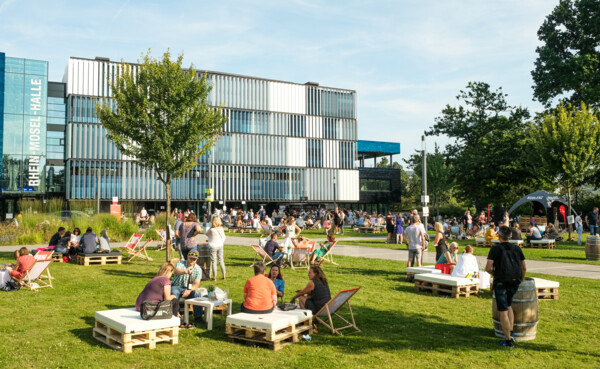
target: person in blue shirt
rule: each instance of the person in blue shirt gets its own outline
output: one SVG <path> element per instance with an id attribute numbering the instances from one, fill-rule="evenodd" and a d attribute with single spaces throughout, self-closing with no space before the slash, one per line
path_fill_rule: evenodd
<path id="1" fill-rule="evenodd" d="M 277 293 L 277 295 L 278 299 L 283 297 L 284 295 L 285 283 L 283 279 L 283 276 L 280 271 L 280 267 L 276 264 L 271 266 L 269 273 L 267 277 L 272 280 L 275 286 Z"/>

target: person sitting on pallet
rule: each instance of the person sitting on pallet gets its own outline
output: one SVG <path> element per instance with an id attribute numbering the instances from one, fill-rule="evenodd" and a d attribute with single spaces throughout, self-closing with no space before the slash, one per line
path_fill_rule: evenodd
<path id="1" fill-rule="evenodd" d="M 444 274 L 451 274 L 457 262 L 458 257 L 457 252 L 459 248 L 457 242 L 452 242 L 449 249 L 443 253 L 437 261 L 436 266 L 435 264 L 435 269 L 439 269 Z"/>
<path id="2" fill-rule="evenodd" d="M 244 300 L 241 306 L 241 313 L 258 314 L 267 314 L 272 312 L 277 305 L 277 292 L 274 284 L 269 278 L 265 276 L 265 265 L 261 260 L 253 265 L 254 271 L 254 277 L 248 279 L 245 284 L 243 292 Z"/>
<path id="3" fill-rule="evenodd" d="M 490 222 L 489 226 L 485 233 L 485 238 L 486 242 L 488 245 L 491 244 L 491 243 L 493 239 L 498 239 L 498 236 L 496 235 L 495 226 L 494 222 Z"/>
<path id="4" fill-rule="evenodd" d="M 18 257 L 16 258 L 17 262 L 13 269 L 9 268 L 9 273 L 12 278 L 16 280 L 21 280 L 24 276 L 26 271 L 28 271 L 36 260 L 33 256 L 29 254 L 29 250 L 25 247 L 21 247 L 18 251 Z M 15 252 L 15 256 L 17 256 L 17 252 Z"/>
<path id="5" fill-rule="evenodd" d="M 321 245 L 320 249 L 315 249 L 313 252 L 310 263 L 313 264 L 320 262 L 321 260 L 333 245 L 336 242 L 335 237 L 333 234 L 328 234 L 327 237 L 327 241 Z"/>
<path id="6" fill-rule="evenodd" d="M 520 230 L 519 223 L 515 221 L 513 221 L 513 224 L 511 230 L 511 240 L 518 240 L 522 241 L 522 235 Z"/>
<path id="7" fill-rule="evenodd" d="M 171 294 L 175 296 L 177 299 L 181 298 L 186 299 L 200 297 L 200 295 L 195 291 L 199 288 L 202 275 L 202 270 L 196 262 L 199 256 L 198 250 L 192 248 L 187 255 L 187 260 L 181 260 L 176 264 L 174 272 L 175 276 L 171 284 Z M 194 316 L 197 322 L 202 319 L 202 307 L 194 305 Z M 193 324 L 190 323 L 183 328 L 193 328 Z"/>
<path id="8" fill-rule="evenodd" d="M 552 223 L 549 223 L 544 234 L 544 238 L 547 239 L 557 240 L 560 236 L 559 232 L 555 229 Z"/>
<path id="9" fill-rule="evenodd" d="M 82 236 L 80 242 L 80 246 L 78 246 L 77 251 L 81 253 L 87 254 L 91 254 L 96 252 L 97 246 L 99 242 L 96 233 L 94 233 L 91 227 L 87 227 L 86 232 Z"/>
<path id="10" fill-rule="evenodd" d="M 181 318 L 179 311 L 179 300 L 175 296 L 171 294 L 171 283 L 170 279 L 174 271 L 174 266 L 170 263 L 164 263 L 160 268 L 157 275 L 147 283 L 143 290 L 138 296 L 136 300 L 136 310 L 140 311 L 143 302 L 149 300 L 154 302 L 171 301 L 172 303 L 172 312 L 173 316 Z M 183 325 L 179 328 L 186 328 Z"/>
<path id="11" fill-rule="evenodd" d="M 527 244 L 530 245 L 530 241 L 533 240 L 541 240 L 542 238 L 541 233 L 539 229 L 536 224 L 532 224 L 531 223 L 529 232 L 526 237 L 527 241 Z"/>
<path id="12" fill-rule="evenodd" d="M 298 298 L 300 307 L 302 309 L 306 309 L 311 310 L 313 314 L 316 314 L 331 298 L 330 290 L 328 284 L 327 278 L 322 270 L 319 266 L 310 266 L 308 273 L 309 282 L 304 289 L 296 291 L 296 295 L 291 299 L 290 303 L 295 303 L 296 298 Z"/>
<path id="13" fill-rule="evenodd" d="M 467 278 L 465 277 L 474 278 L 478 278 L 479 266 L 476 258 L 473 254 L 474 249 L 472 245 L 466 245 L 464 253 L 460 255 L 456 264 L 456 265 L 450 275 L 454 277 Z"/>
<path id="14" fill-rule="evenodd" d="M 274 283 L 276 290 L 278 298 L 283 298 L 285 290 L 285 283 L 283 277 L 283 275 L 281 274 L 279 265 L 273 264 L 272 264 L 268 275 L 264 275 L 266 276 Z"/>

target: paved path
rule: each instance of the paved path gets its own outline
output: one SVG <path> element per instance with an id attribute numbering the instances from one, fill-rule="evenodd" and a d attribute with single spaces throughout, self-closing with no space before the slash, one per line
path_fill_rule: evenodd
<path id="1" fill-rule="evenodd" d="M 574 277 L 592 279 L 600 279 L 600 265 L 599 265 L 553 262 L 533 260 L 527 260 L 527 268 L 528 272 L 569 277 Z M 371 240 L 377 238 L 371 237 L 338 238 L 340 244 L 336 245 L 333 252 L 334 255 L 380 259 L 400 261 L 404 263 L 408 257 L 408 250 L 402 250 L 371 247 L 343 245 L 344 240 Z M 240 237 L 228 236 L 226 243 L 231 244 L 249 246 L 256 243 L 256 238 Z M 426 253 L 423 263 L 435 263 L 435 254 L 431 253 Z M 0 252 L 7 252 L 14 251 L 22 246 L 0 246 Z M 476 256 L 480 266 L 485 266 L 486 260 L 486 256 Z M 31 250 L 43 247 L 43 245 L 31 245 L 27 247 Z M 112 247 L 124 246 L 124 243 L 111 243 Z M 314 238 L 315 241 L 323 241 L 326 239 Z"/>

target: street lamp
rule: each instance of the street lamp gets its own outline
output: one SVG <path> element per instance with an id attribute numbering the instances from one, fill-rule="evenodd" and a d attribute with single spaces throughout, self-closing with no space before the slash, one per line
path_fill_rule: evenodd
<path id="1" fill-rule="evenodd" d="M 336 199 L 337 201 L 336 183 L 336 177 L 334 174 L 333 179 L 333 195 L 334 205 L 334 209 L 337 208 L 337 204 Z"/>
<path id="2" fill-rule="evenodd" d="M 426 151 L 426 146 L 425 135 L 422 135 L 422 196 L 421 201 L 423 206 L 424 214 L 424 223 L 426 231 L 427 229 L 427 215 L 425 215 L 425 209 L 427 206 L 428 201 L 427 190 L 427 184 Z"/>

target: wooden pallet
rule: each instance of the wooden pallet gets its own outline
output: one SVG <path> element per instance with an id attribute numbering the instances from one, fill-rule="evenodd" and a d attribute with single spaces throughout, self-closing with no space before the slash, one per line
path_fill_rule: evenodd
<path id="1" fill-rule="evenodd" d="M 114 264 L 121 264 L 122 258 L 122 254 L 99 254 L 94 256 L 86 255 L 77 255 L 77 263 L 81 265 L 88 266 L 95 264 L 99 265 Z"/>
<path id="2" fill-rule="evenodd" d="M 309 319 L 279 330 L 271 330 L 247 327 L 228 323 L 226 325 L 226 332 L 230 342 L 241 341 L 248 343 L 267 345 L 270 348 L 276 351 L 286 346 L 299 341 L 301 336 L 305 331 L 312 335 L 312 317 Z"/>
<path id="3" fill-rule="evenodd" d="M 472 294 L 477 294 L 479 291 L 479 284 L 468 285 L 458 286 L 453 286 L 445 285 L 433 282 L 415 280 L 415 291 L 431 291 L 434 296 L 437 296 L 441 293 L 445 294 L 449 294 L 453 298 L 458 298 L 461 296 L 468 297 Z"/>
<path id="4" fill-rule="evenodd" d="M 414 277 L 415 273 L 411 273 L 407 272 L 406 275 L 406 281 L 408 282 L 412 282 L 414 281 Z"/>
<path id="5" fill-rule="evenodd" d="M 52 255 L 52 259 L 54 263 L 62 263 L 63 261 L 63 254 L 59 253 L 53 253 Z"/>
<path id="6" fill-rule="evenodd" d="M 539 300 L 558 300 L 559 296 L 558 297 L 558 292 L 559 288 L 557 287 L 553 287 L 549 288 L 537 288 L 538 301 Z"/>
<path id="7" fill-rule="evenodd" d="M 156 349 L 156 343 L 163 342 L 169 342 L 173 345 L 178 344 L 178 335 L 179 327 L 176 326 L 162 329 L 157 329 L 132 333 L 127 333 L 121 332 L 100 322 L 96 321 L 93 333 L 94 338 L 116 350 L 131 354 L 133 346 L 145 346 L 149 349 Z"/>
<path id="8" fill-rule="evenodd" d="M 476 239 L 476 247 L 491 247 L 491 244 L 487 244 L 487 243 L 484 238 L 483 240 Z"/>
<path id="9" fill-rule="evenodd" d="M 535 248 L 550 249 L 554 249 L 555 247 L 555 242 L 549 243 L 536 243 L 536 242 L 532 240 L 529 246 L 525 246 L 528 247 Z"/>

